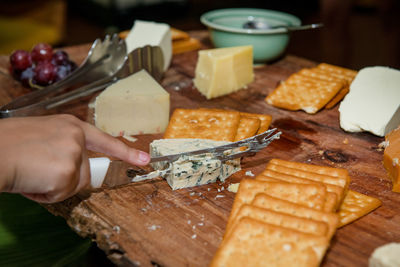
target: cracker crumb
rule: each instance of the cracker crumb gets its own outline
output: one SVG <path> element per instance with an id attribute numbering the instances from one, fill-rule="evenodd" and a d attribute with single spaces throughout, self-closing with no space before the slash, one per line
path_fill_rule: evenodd
<path id="1" fill-rule="evenodd" d="M 389 146 L 389 141 L 385 141 L 381 142 L 378 146 L 379 148 L 383 149 Z"/>
<path id="2" fill-rule="evenodd" d="M 246 171 L 245 175 L 248 176 L 254 177 L 255 175 L 251 172 L 253 171 Z"/>
<path id="3" fill-rule="evenodd" d="M 152 225 L 148 227 L 148 230 L 153 231 L 158 230 L 156 229 L 162 228 L 158 225 Z"/>
<path id="4" fill-rule="evenodd" d="M 283 248 L 285 251 L 290 251 L 292 247 L 291 246 L 290 244 L 285 244 L 284 243 Z"/>
<path id="5" fill-rule="evenodd" d="M 120 232 L 120 227 L 117 225 L 116 224 L 113 228 L 113 230 L 119 234 Z"/>
<path id="6" fill-rule="evenodd" d="M 126 135 L 125 133 L 122 137 L 127 140 L 131 142 L 136 142 L 138 139 L 130 135 Z"/>
<path id="7" fill-rule="evenodd" d="M 343 144 L 348 144 L 349 143 L 348 138 L 346 138 L 343 140 Z"/>
<path id="8" fill-rule="evenodd" d="M 230 193 L 231 192 L 236 193 L 238 189 L 239 185 L 239 183 L 232 183 L 234 184 L 230 184 L 227 189 Z"/>

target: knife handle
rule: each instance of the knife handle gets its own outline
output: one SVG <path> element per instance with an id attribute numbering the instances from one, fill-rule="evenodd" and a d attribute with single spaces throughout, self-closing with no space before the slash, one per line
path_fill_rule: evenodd
<path id="1" fill-rule="evenodd" d="M 89 158 L 89 162 L 91 179 L 91 184 L 92 188 L 100 188 L 102 185 L 109 167 L 110 163 L 111 162 L 109 158 L 105 157 L 99 157 L 97 158 Z"/>

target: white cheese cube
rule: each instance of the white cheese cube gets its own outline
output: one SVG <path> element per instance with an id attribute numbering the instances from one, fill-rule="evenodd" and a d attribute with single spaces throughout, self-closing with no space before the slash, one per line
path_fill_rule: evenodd
<path id="1" fill-rule="evenodd" d="M 170 99 L 168 94 L 144 69 L 134 74 L 113 84 L 107 88 L 96 98 L 95 105 L 95 125 L 101 130 L 114 136 L 120 136 L 142 134 L 151 134 L 164 132 L 168 124 L 169 120 Z"/>
<path id="2" fill-rule="evenodd" d="M 164 59 L 164 71 L 168 69 L 172 58 L 172 37 L 170 28 L 169 24 L 137 20 L 136 20 L 133 26 L 125 40 L 127 45 L 127 49 L 128 53 L 139 47 L 142 47 L 148 45 L 155 46 L 159 46 L 162 51 Z"/>
<path id="3" fill-rule="evenodd" d="M 341 103 L 339 108 L 340 116 L 340 125 L 345 131 L 356 132 L 367 131 L 379 136 L 383 136 L 397 127 L 400 123 L 400 71 L 384 67 L 376 66 L 378 67 L 369 67 L 361 69 L 350 86 L 350 91 Z"/>
<path id="4" fill-rule="evenodd" d="M 252 46 L 240 46 L 235 47 L 212 49 L 199 51 L 199 57 L 196 66 L 194 84 L 199 91 L 208 99 L 213 98 L 231 93 L 245 87 L 246 85 L 254 80 L 253 65 L 253 50 Z"/>
<path id="5" fill-rule="evenodd" d="M 210 155 L 202 154 L 203 155 L 187 156 L 183 156 L 176 161 L 170 164 L 163 162 L 153 163 L 152 166 L 157 170 L 168 169 L 163 176 L 173 190 L 177 189 L 202 185 L 215 182 L 219 179 L 220 181 L 224 182 L 227 177 L 240 170 L 240 159 L 231 160 L 223 163 L 219 160 L 211 157 Z M 150 152 L 151 156 L 161 156 L 185 152 L 207 148 L 223 145 L 229 143 L 224 141 L 217 141 L 202 139 L 161 139 L 159 140 L 154 140 L 150 145 Z"/>

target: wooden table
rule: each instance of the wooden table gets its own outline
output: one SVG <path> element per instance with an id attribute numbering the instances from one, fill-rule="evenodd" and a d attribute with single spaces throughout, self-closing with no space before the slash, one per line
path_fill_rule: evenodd
<path id="1" fill-rule="evenodd" d="M 375 248 L 386 243 L 400 240 L 400 203 L 398 194 L 391 192 L 391 184 L 382 165 L 383 151 L 377 147 L 383 139 L 367 133 L 347 133 L 340 129 L 338 109 L 324 110 L 314 115 L 298 112 L 285 111 L 266 104 L 264 99 L 278 84 L 292 73 L 304 67 L 312 67 L 316 63 L 294 56 L 287 56 L 273 63 L 255 68 L 255 80 L 248 88 L 226 96 L 207 101 L 193 86 L 194 71 L 197 59 L 197 51 L 173 56 L 173 61 L 162 82 L 163 87 L 171 94 L 171 112 L 176 108 L 196 108 L 201 107 L 231 109 L 247 112 L 271 114 L 273 118 L 272 127 L 276 127 L 283 132 L 281 139 L 276 141 L 253 157 L 242 160 L 242 171 L 235 174 L 223 184 L 218 183 L 197 187 L 172 191 L 165 181 L 157 179 L 112 189 L 99 190 L 86 197 L 76 196 L 61 203 L 45 206 L 53 213 L 64 217 L 68 223 L 80 236 L 92 238 L 116 265 L 165 266 L 207 266 L 214 254 L 221 240 L 234 198 L 234 193 L 226 191 L 227 185 L 249 177 L 245 175 L 246 171 L 251 171 L 256 175 L 262 171 L 271 158 L 276 158 L 344 168 L 348 169 L 352 178 L 351 189 L 380 199 L 384 204 L 372 213 L 338 230 L 324 259 L 323 266 L 366 266 L 370 255 Z M 4 104 L 14 97 L 28 92 L 8 75 L 8 58 L 4 56 L 0 58 L 0 104 Z M 67 105 L 58 111 L 75 114 L 82 119 L 91 121 L 88 105 L 90 97 Z M 71 57 L 78 62 L 82 61 L 89 49 L 89 45 L 67 48 Z M 143 135 L 131 146 L 148 151 L 148 143 L 162 135 Z M 201 39 L 205 47 L 210 46 L 207 34 L 195 31 L 194 35 Z"/>

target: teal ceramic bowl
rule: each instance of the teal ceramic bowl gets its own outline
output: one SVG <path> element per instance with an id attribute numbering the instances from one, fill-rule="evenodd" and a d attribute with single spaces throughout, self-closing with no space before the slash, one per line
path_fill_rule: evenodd
<path id="1" fill-rule="evenodd" d="M 202 15 L 200 21 L 209 28 L 210 38 L 216 48 L 249 45 L 253 45 L 253 55 L 254 63 L 261 64 L 276 59 L 282 55 L 285 51 L 289 42 L 290 36 L 286 29 L 246 29 L 242 27 L 246 22 L 255 21 L 265 23 L 273 27 L 278 25 L 297 26 L 301 25 L 300 19 L 290 14 L 281 12 L 263 9 L 245 8 L 232 8 L 226 9 L 213 10 Z"/>

